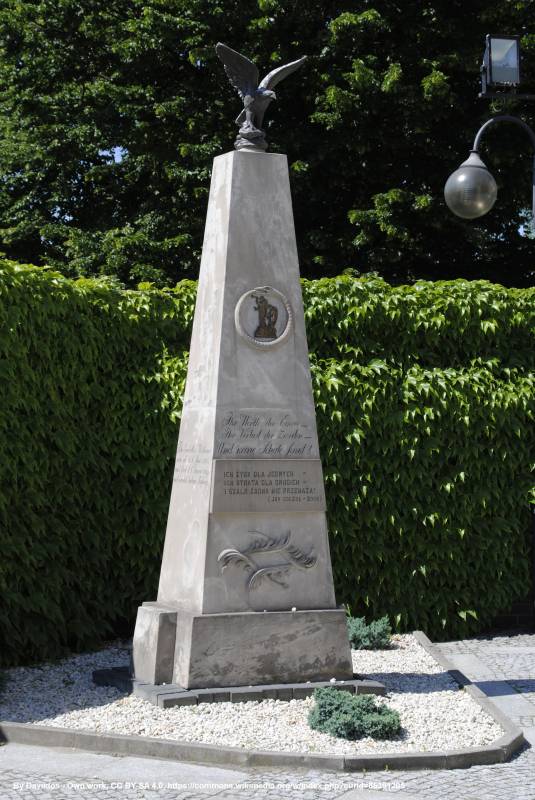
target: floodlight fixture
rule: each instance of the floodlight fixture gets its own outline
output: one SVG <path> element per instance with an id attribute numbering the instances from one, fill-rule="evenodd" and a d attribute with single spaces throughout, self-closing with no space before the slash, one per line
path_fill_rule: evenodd
<path id="1" fill-rule="evenodd" d="M 516 91 L 522 81 L 521 68 L 521 54 L 520 35 L 495 35 L 487 34 L 485 42 L 485 48 L 481 70 L 481 87 L 480 98 L 505 98 L 510 96 L 516 99 L 535 100 L 535 94 L 521 94 Z"/>
<path id="2" fill-rule="evenodd" d="M 520 84 L 520 36 L 487 35 L 482 70 L 483 79 L 488 87 L 514 87 Z"/>

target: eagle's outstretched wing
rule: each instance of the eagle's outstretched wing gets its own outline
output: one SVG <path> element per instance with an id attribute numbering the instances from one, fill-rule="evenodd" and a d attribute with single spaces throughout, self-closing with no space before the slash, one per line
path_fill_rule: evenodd
<path id="1" fill-rule="evenodd" d="M 258 87 L 258 81 L 259 75 L 257 67 L 248 59 L 234 50 L 222 43 L 217 43 L 216 50 L 218 56 L 224 64 L 225 71 L 232 85 L 238 92 L 243 100 L 246 95 L 253 95 Z"/>
<path id="2" fill-rule="evenodd" d="M 307 58 L 307 56 L 303 56 L 302 58 L 277 68 L 266 75 L 261 82 L 259 88 L 270 90 L 288 75 L 298 69 L 304 62 Z"/>

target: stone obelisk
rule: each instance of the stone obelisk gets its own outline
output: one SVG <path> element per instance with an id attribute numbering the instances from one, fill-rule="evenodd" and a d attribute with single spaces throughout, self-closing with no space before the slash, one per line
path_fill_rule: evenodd
<path id="1" fill-rule="evenodd" d="M 174 683 L 188 689 L 352 678 L 352 672 L 344 609 L 336 608 L 328 541 L 322 471 L 319 455 L 286 155 L 264 153 L 258 115 L 241 126 L 236 150 L 214 159 L 184 402 L 157 601 L 139 607 L 134 638 L 134 671 L 136 679 L 156 684 Z"/>

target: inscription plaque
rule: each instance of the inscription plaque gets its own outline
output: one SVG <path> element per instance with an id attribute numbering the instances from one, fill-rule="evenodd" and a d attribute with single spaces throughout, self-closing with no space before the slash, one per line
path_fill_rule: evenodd
<path id="1" fill-rule="evenodd" d="M 215 441 L 215 457 L 250 459 L 265 458 L 291 459 L 304 458 L 313 459 L 318 456 L 315 431 L 312 425 L 298 418 L 291 410 L 247 409 L 226 411 L 220 418 Z"/>
<path id="2" fill-rule="evenodd" d="M 240 512 L 286 511 L 317 512 L 326 510 L 321 464 L 319 459 L 306 459 L 289 460 L 213 460 L 213 470 L 211 512 Z"/>

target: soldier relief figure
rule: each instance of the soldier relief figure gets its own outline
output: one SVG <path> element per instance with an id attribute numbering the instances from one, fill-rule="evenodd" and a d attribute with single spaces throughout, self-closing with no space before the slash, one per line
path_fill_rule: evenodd
<path id="1" fill-rule="evenodd" d="M 269 304 L 266 298 L 262 295 L 258 295 L 252 294 L 250 297 L 257 301 L 254 310 L 258 311 L 259 319 L 259 323 L 254 334 L 254 339 L 267 339 L 272 340 L 277 338 L 276 324 L 278 317 L 278 309 L 273 305 Z"/>
<path id="2" fill-rule="evenodd" d="M 287 298 L 280 292 L 272 287 L 268 286 L 258 287 L 251 288 L 240 297 L 235 307 L 234 318 L 237 333 L 251 343 L 263 348 L 282 343 L 288 336 L 292 328 L 292 310 Z"/>
<path id="3" fill-rule="evenodd" d="M 235 121 L 240 126 L 238 136 L 235 142 L 235 149 L 239 150 L 245 148 L 263 151 L 267 149 L 267 143 L 262 125 L 265 112 L 270 102 L 277 98 L 273 88 L 288 75 L 298 69 L 306 61 L 306 56 L 275 69 L 268 73 L 259 84 L 259 75 L 257 67 L 247 58 L 224 44 L 220 43 L 216 45 L 216 53 L 223 63 L 227 75 L 231 84 L 238 92 L 245 106 Z"/>

